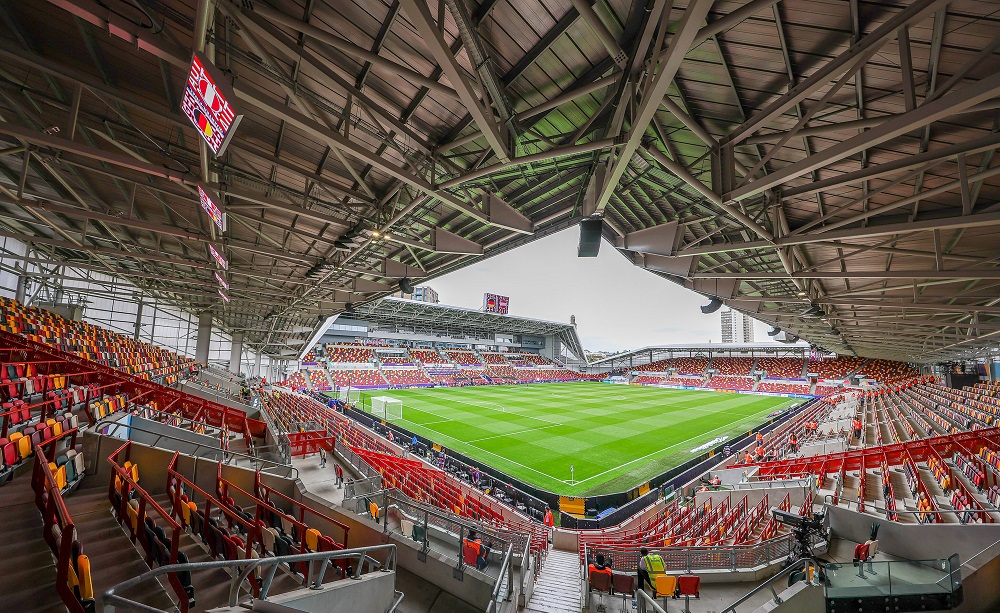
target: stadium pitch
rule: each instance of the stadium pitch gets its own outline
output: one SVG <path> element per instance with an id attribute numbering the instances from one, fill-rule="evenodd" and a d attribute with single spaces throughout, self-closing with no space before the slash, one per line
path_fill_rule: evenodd
<path id="1" fill-rule="evenodd" d="M 533 485 L 563 495 L 594 495 L 627 490 L 696 456 L 695 449 L 711 441 L 741 434 L 766 421 L 768 414 L 803 401 L 796 399 L 756 395 L 591 383 L 550 383 L 529 385 L 393 390 L 361 394 L 362 406 L 368 411 L 367 397 L 384 394 L 403 401 L 402 419 L 390 419 L 394 423 Z"/>

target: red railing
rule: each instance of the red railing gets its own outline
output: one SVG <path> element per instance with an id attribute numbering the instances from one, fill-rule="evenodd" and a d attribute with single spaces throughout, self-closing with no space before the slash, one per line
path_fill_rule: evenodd
<path id="1" fill-rule="evenodd" d="M 86 613 L 84 605 L 70 586 L 70 577 L 77 577 L 75 581 L 80 584 L 74 562 L 74 551 L 80 548 L 75 527 L 40 445 L 35 447 L 35 462 L 32 485 L 35 491 L 35 501 L 43 520 L 43 537 L 57 559 L 57 571 L 56 590 L 64 604 L 71 613 Z M 80 593 L 84 600 L 92 599 L 92 585 Z"/>
<path id="2" fill-rule="evenodd" d="M 263 543 L 260 531 L 260 524 L 248 521 L 176 470 L 179 452 L 175 452 L 167 470 L 168 488 L 172 497 L 172 511 L 175 517 L 183 517 L 182 504 L 182 488 L 188 490 L 187 498 L 193 502 L 194 494 L 198 494 L 205 501 L 201 512 L 203 516 L 202 527 L 203 531 L 209 530 L 213 507 L 217 509 L 225 516 L 229 527 L 239 526 L 246 537 L 244 545 L 244 558 L 248 559 L 252 558 L 252 552 L 255 545 L 263 547 Z M 249 579 L 254 597 L 258 596 L 260 587 L 256 576 L 251 573 Z M 216 538 L 209 538 L 209 545 L 213 558 L 220 553 L 217 549 Z M 223 556 L 228 557 L 223 550 Z"/>
<path id="3" fill-rule="evenodd" d="M 155 542 L 151 542 L 145 529 L 147 517 L 150 511 L 159 518 L 161 527 L 170 528 L 170 544 L 167 564 L 178 564 L 179 542 L 183 526 L 156 502 L 150 494 L 140 487 L 129 470 L 125 470 L 124 463 L 129 462 L 132 441 L 127 441 L 106 459 L 114 472 L 109 482 L 109 498 L 117 521 L 127 528 L 133 545 L 137 540 L 142 545 L 147 565 L 153 566 Z M 189 604 L 189 596 L 176 573 L 169 573 L 168 578 L 171 587 L 178 598 L 178 602 L 182 613 L 187 613 Z M 138 498 L 138 507 L 134 508 L 128 503 L 132 494 Z"/>

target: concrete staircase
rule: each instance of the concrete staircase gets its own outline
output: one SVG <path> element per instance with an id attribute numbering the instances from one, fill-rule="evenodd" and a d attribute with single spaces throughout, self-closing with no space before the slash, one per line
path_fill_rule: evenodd
<path id="1" fill-rule="evenodd" d="M 580 613 L 582 608 L 581 591 L 581 574 L 580 557 L 577 552 L 567 552 L 550 549 L 537 581 L 533 593 L 523 611 L 533 613 Z"/>
<path id="2" fill-rule="evenodd" d="M 0 609 L 13 612 L 36 613 L 65 612 L 66 608 L 54 588 L 57 573 L 54 559 L 42 536 L 43 528 L 41 516 L 34 502 L 34 493 L 30 487 L 30 471 L 16 477 L 0 489 L 0 515 L 3 519 L 3 532 L 8 536 L 0 546 Z"/>
<path id="3" fill-rule="evenodd" d="M 108 486 L 106 482 L 98 482 L 93 475 L 85 478 L 79 489 L 65 498 L 65 503 L 77 529 L 79 541 L 83 544 L 83 550 L 90 558 L 92 569 L 92 579 L 95 596 L 98 602 L 98 610 L 102 610 L 101 596 L 105 590 L 149 570 L 144 560 L 124 530 L 114 518 L 108 498 Z M 154 581 L 148 581 L 120 595 L 151 606 L 168 610 L 173 608 L 173 602 L 161 585 Z"/>

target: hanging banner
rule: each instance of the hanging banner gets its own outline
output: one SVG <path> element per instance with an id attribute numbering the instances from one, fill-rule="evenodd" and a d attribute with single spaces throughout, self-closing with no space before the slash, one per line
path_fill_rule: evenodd
<path id="1" fill-rule="evenodd" d="M 215 276 L 218 281 L 223 288 L 228 291 L 229 289 L 229 285 L 227 281 L 217 272 L 216 271 Z"/>
<path id="2" fill-rule="evenodd" d="M 218 205 L 212 195 L 199 184 L 198 187 L 200 203 L 202 207 L 221 232 L 225 232 L 226 226 L 226 221 L 225 214 Z"/>
<path id="3" fill-rule="evenodd" d="M 227 85 L 225 75 L 217 68 L 201 53 L 194 53 L 181 105 L 182 111 L 197 129 L 215 155 L 219 156 L 224 152 L 243 116 L 236 114 L 229 102 L 236 98 L 233 89 Z"/>
<path id="4" fill-rule="evenodd" d="M 209 244 L 209 249 L 211 254 L 216 261 L 219 266 L 224 270 L 228 270 L 228 263 L 227 261 L 212 244 Z"/>

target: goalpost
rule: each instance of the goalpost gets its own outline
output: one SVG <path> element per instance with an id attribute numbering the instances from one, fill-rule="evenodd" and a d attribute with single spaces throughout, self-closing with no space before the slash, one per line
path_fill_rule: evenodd
<path id="1" fill-rule="evenodd" d="M 340 400 L 353 404 L 358 404 L 361 394 L 361 390 L 345 386 L 338 389 L 338 396 Z"/>
<path id="2" fill-rule="evenodd" d="M 403 406 L 401 400 L 387 396 L 370 397 L 371 414 L 374 416 L 380 417 L 386 420 L 401 420 L 403 416 L 402 411 Z"/>

